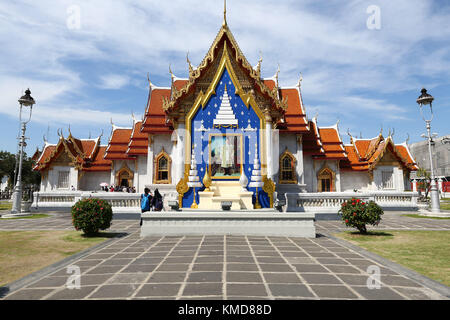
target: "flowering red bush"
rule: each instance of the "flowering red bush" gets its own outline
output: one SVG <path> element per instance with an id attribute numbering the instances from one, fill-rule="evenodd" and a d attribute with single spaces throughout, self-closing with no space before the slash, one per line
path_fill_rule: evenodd
<path id="1" fill-rule="evenodd" d="M 85 199 L 79 200 L 76 204 L 72 206 L 72 222 L 76 230 L 81 230 L 87 235 L 92 235 L 96 234 L 100 230 L 104 230 L 110 227 L 113 214 L 112 209 L 110 205 L 107 201 L 101 199 L 91 198 L 89 199 Z"/>
<path id="2" fill-rule="evenodd" d="M 345 202 L 341 206 L 341 208 L 338 213 L 341 215 L 344 222 L 346 226 L 354 227 L 358 229 L 362 233 L 367 233 L 366 224 L 374 225 L 378 225 L 381 220 L 381 215 L 385 212 L 373 201 L 366 202 L 360 199 L 354 198 Z"/>

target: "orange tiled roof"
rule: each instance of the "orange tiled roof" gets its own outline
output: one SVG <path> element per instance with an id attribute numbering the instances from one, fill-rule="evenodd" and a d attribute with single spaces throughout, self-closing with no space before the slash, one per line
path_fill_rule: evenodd
<path id="1" fill-rule="evenodd" d="M 162 107 L 164 98 L 169 99 L 171 94 L 171 89 L 167 88 L 159 88 L 150 86 L 150 90 L 149 95 L 147 106 L 144 117 L 143 124 L 141 128 L 141 132 L 150 133 L 170 133 L 173 131 L 166 122 L 166 115 Z"/>
<path id="2" fill-rule="evenodd" d="M 304 154 L 317 155 L 325 155 L 324 151 L 320 137 L 320 134 L 317 128 L 315 121 L 310 121 L 308 122 L 309 126 L 309 131 L 307 131 L 302 137 L 303 151 Z"/>
<path id="3" fill-rule="evenodd" d="M 326 159 L 346 159 L 347 157 L 343 143 L 339 136 L 338 130 L 336 125 L 336 127 L 324 128 L 319 127 L 320 139 L 321 139 Z"/>
<path id="4" fill-rule="evenodd" d="M 107 146 L 101 146 L 99 147 L 98 147 L 93 158 L 93 161 L 88 164 L 84 169 L 83 167 L 83 171 L 110 171 L 111 167 L 112 161 L 104 159 L 104 157 L 106 150 Z"/>
<path id="5" fill-rule="evenodd" d="M 129 144 L 126 152 L 130 155 L 146 155 L 148 152 L 148 134 L 141 132 L 142 125 L 142 121 L 138 121 L 134 125 Z"/>
<path id="6" fill-rule="evenodd" d="M 104 159 L 109 160 L 124 160 L 135 159 L 135 157 L 127 154 L 126 152 L 131 138 L 132 128 L 118 128 L 113 126 L 112 134 L 109 141 L 108 145 L 106 149 Z"/>
<path id="7" fill-rule="evenodd" d="M 57 146 L 56 144 L 45 144 L 44 148 L 39 157 L 36 161 L 36 165 L 33 168 L 33 170 L 42 170 L 40 169 L 46 167 L 46 161 L 55 150 Z"/>
<path id="8" fill-rule="evenodd" d="M 277 125 L 281 132 L 303 133 L 308 131 L 308 123 L 306 119 L 306 115 L 304 110 L 300 92 L 298 88 L 280 88 L 280 99 L 287 98 L 287 109 L 284 116 L 284 122 L 279 122 Z"/>
<path id="9" fill-rule="evenodd" d="M 387 150 L 391 151 L 396 158 L 402 165 L 410 170 L 417 170 L 417 166 L 410 155 L 407 146 L 403 145 L 395 145 L 390 136 L 385 140 L 381 135 L 373 139 L 358 139 L 351 144 L 345 146 L 348 155 L 347 160 L 341 161 L 340 165 L 341 169 L 353 170 L 357 171 L 366 170 L 372 170 L 383 157 L 386 151 Z"/>

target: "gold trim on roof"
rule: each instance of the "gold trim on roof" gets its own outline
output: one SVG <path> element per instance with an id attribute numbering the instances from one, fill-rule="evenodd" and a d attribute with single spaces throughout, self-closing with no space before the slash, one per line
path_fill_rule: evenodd
<path id="1" fill-rule="evenodd" d="M 251 77 L 259 87 L 261 92 L 269 96 L 274 101 L 276 108 L 284 111 L 287 110 L 287 100 L 278 98 L 278 83 L 273 90 L 269 90 L 260 77 L 259 73 L 249 63 L 243 54 L 227 25 L 223 25 L 219 31 L 216 37 L 206 55 L 198 67 L 198 68 L 190 72 L 189 78 L 186 84 L 179 90 L 175 90 L 171 96 L 171 100 L 163 98 L 163 110 L 167 112 L 171 111 L 175 107 L 177 100 L 185 94 L 187 94 L 196 81 L 201 75 L 203 70 L 207 68 L 210 63 L 212 63 L 217 56 L 214 55 L 214 51 L 218 48 L 219 43 L 225 35 L 226 35 L 232 46 L 236 51 L 235 60 L 242 63 L 242 65 L 247 71 Z M 226 45 L 226 40 L 223 44 Z"/>

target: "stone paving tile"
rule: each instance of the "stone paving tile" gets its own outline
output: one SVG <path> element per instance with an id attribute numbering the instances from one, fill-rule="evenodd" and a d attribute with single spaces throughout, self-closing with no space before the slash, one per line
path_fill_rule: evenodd
<path id="1" fill-rule="evenodd" d="M 122 273 L 116 275 L 109 279 L 107 283 L 110 284 L 127 284 L 142 283 L 148 276 L 148 274 L 144 273 Z"/>
<path id="2" fill-rule="evenodd" d="M 224 260 L 222 256 L 209 256 L 205 257 L 197 257 L 197 259 L 195 261 L 196 264 L 201 264 L 206 263 L 204 264 L 213 263 L 222 263 Z"/>
<path id="3" fill-rule="evenodd" d="M 336 286 L 324 285 L 310 285 L 311 289 L 320 297 L 318 298 L 329 298 L 350 299 L 357 299 L 358 297 L 346 287 L 337 285 Z"/>
<path id="4" fill-rule="evenodd" d="M 412 287 L 421 287 L 421 285 L 402 276 L 385 275 L 381 274 L 381 282 L 386 285 L 393 286 Z"/>
<path id="5" fill-rule="evenodd" d="M 46 277 L 30 285 L 29 288 L 52 288 L 59 287 L 65 285 L 68 279 L 68 275 L 66 276 L 54 276 Z"/>
<path id="6" fill-rule="evenodd" d="M 314 297 L 314 295 L 305 285 L 301 284 L 269 284 L 269 288 L 272 293 L 273 296 L 284 297 Z"/>
<path id="7" fill-rule="evenodd" d="M 262 284 L 249 284 L 227 283 L 227 295 L 232 296 L 244 295 L 245 296 L 267 296 L 267 291 L 264 285 Z"/>
<path id="8" fill-rule="evenodd" d="M 227 262 L 232 263 L 254 263 L 255 261 L 255 259 L 251 256 L 227 256 Z M 259 259 L 258 260 L 259 262 Z"/>
<path id="9" fill-rule="evenodd" d="M 195 263 L 193 266 L 192 270 L 195 271 L 222 271 L 223 269 L 223 265 L 218 263 L 216 264 L 199 263 Z M 222 260 L 223 262 L 223 259 Z"/>
<path id="10" fill-rule="evenodd" d="M 124 266 L 130 264 L 133 259 L 120 259 L 113 258 L 106 260 L 100 264 L 99 263 L 100 268 L 102 266 Z"/>
<path id="11" fill-rule="evenodd" d="M 293 270 L 289 265 L 277 264 L 261 264 L 263 263 L 259 264 L 260 267 L 263 272 L 292 272 Z"/>
<path id="12" fill-rule="evenodd" d="M 263 273 L 264 279 L 265 277 L 265 282 L 270 284 L 273 283 L 289 283 L 293 284 L 302 282 L 296 273 Z"/>
<path id="13" fill-rule="evenodd" d="M 161 257 L 156 257 L 148 258 L 147 256 L 145 257 L 140 257 L 134 260 L 132 264 L 134 265 L 145 264 L 151 264 L 149 265 L 155 264 L 159 264 L 165 258 Z"/>
<path id="14" fill-rule="evenodd" d="M 140 272 L 149 273 L 153 271 L 154 271 L 157 266 L 157 265 L 136 264 L 135 264 L 133 263 L 131 264 L 121 271 L 123 273 L 133 273 Z"/>
<path id="15" fill-rule="evenodd" d="M 182 293 L 183 296 L 209 296 L 222 295 L 222 287 L 223 287 L 222 283 L 187 283 Z"/>
<path id="16" fill-rule="evenodd" d="M 104 283 L 109 279 L 114 276 L 113 274 L 91 275 L 85 274 L 80 277 L 80 282 L 82 287 L 86 285 L 88 286 L 91 285 L 99 285 Z"/>
<path id="17" fill-rule="evenodd" d="M 253 264 L 247 263 L 228 263 L 226 268 L 227 268 L 228 271 L 258 271 L 258 268 L 256 264 L 252 263 Z"/>
<path id="18" fill-rule="evenodd" d="M 175 264 L 163 263 L 155 270 L 160 271 L 187 271 L 189 267 L 189 264 Z"/>
<path id="19" fill-rule="evenodd" d="M 256 258 L 259 263 L 268 263 L 273 264 L 282 263 L 282 264 L 286 263 L 284 259 L 280 257 L 258 257 Z"/>
<path id="20" fill-rule="evenodd" d="M 185 276 L 186 278 L 186 273 L 184 272 L 154 272 L 150 277 L 147 282 L 150 283 L 179 283 L 184 282 Z"/>
<path id="21" fill-rule="evenodd" d="M 329 271 L 323 266 L 319 264 L 293 264 L 293 266 L 297 272 L 304 273 L 329 273 Z"/>
<path id="22" fill-rule="evenodd" d="M 79 289 L 69 289 L 65 288 L 54 293 L 48 297 L 47 298 L 47 299 L 52 300 L 72 300 L 70 299 L 78 300 L 83 299 L 93 292 L 97 287 L 98 286 L 83 286 Z"/>
<path id="23" fill-rule="evenodd" d="M 188 277 L 187 282 L 221 282 L 222 280 L 222 272 L 191 272 Z"/>
<path id="24" fill-rule="evenodd" d="M 304 273 L 306 274 L 302 274 L 302 277 L 307 283 L 312 284 L 341 284 L 341 283 L 338 278 L 330 274 L 322 274 L 308 273 L 310 274 Z"/>
<path id="25" fill-rule="evenodd" d="M 401 300 L 405 299 L 402 296 L 395 292 L 391 289 L 386 287 L 382 287 L 379 289 L 368 289 L 367 286 L 352 286 L 353 289 L 366 299 L 375 300 Z"/>
<path id="26" fill-rule="evenodd" d="M 96 291 L 89 296 L 89 298 L 125 298 L 129 297 L 138 289 L 139 285 L 140 284 L 113 284 L 111 285 L 104 285 L 102 286 Z"/>
<path id="27" fill-rule="evenodd" d="M 237 283 L 235 282 L 242 283 L 240 282 L 251 283 L 260 283 L 264 282 L 260 274 L 256 272 L 227 272 L 226 275 L 226 281 L 232 283 Z"/>
<path id="28" fill-rule="evenodd" d="M 14 292 L 6 297 L 5 300 L 35 300 L 40 299 L 47 295 L 55 289 L 22 289 L 15 292 Z"/>
<path id="29" fill-rule="evenodd" d="M 339 274 L 338 277 L 347 284 L 349 285 L 353 285 L 364 286 L 367 284 L 367 280 L 369 279 L 369 275 L 359 275 L 351 274 L 353 275 L 343 274 Z"/>
<path id="30" fill-rule="evenodd" d="M 352 266 L 348 265 L 327 265 L 326 267 L 332 272 L 338 274 L 361 274 L 361 271 L 358 269 Z"/>
<path id="31" fill-rule="evenodd" d="M 421 290 L 410 288 L 403 288 L 397 287 L 399 288 L 394 288 L 398 291 L 403 295 L 410 299 L 415 300 L 428 300 L 433 299 L 428 295 L 426 294 Z"/>
<path id="32" fill-rule="evenodd" d="M 153 296 L 161 296 L 159 297 L 166 296 L 176 296 L 178 292 L 181 285 L 182 284 L 162 284 L 153 283 L 149 284 L 144 284 L 140 290 L 136 293 L 136 297 Z"/>

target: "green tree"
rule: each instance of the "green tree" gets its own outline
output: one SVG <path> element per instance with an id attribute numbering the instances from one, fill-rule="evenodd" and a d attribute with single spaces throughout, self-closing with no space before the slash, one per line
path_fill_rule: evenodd
<path id="1" fill-rule="evenodd" d="M 14 172 L 15 168 L 16 156 L 6 151 L 0 151 L 0 178 L 4 176 L 8 176 L 8 184 L 11 190 L 14 182 Z M 40 183 L 41 177 L 40 173 L 32 170 L 32 160 L 24 152 L 22 171 L 22 181 L 24 186 L 28 186 L 33 185 L 38 186 Z"/>
<path id="2" fill-rule="evenodd" d="M 16 160 L 14 155 L 6 151 L 0 151 L 0 178 L 4 177 L 4 176 L 8 177 L 8 186 L 11 188 L 14 181 L 14 177 L 15 163 Z"/>
<path id="3" fill-rule="evenodd" d="M 430 172 L 423 168 L 419 168 L 417 171 L 416 176 L 423 179 L 418 183 L 418 189 L 420 190 L 424 190 L 425 194 L 425 199 L 426 197 L 427 199 L 431 184 L 431 177 Z"/>

